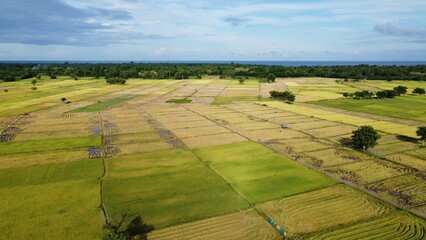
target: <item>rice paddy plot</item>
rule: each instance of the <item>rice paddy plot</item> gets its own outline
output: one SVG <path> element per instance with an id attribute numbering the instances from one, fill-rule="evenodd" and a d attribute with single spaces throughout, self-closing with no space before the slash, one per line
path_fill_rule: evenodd
<path id="1" fill-rule="evenodd" d="M 344 123 L 357 126 L 370 125 L 378 122 L 381 124 L 376 124 L 376 129 L 393 134 L 417 138 L 415 133 L 417 128 L 413 126 L 410 126 L 399 124 L 390 123 L 385 125 L 385 128 L 382 129 L 381 125 L 387 122 L 363 118 L 350 115 L 332 112 L 305 106 L 288 104 L 283 103 L 279 102 L 267 102 L 266 104 L 269 106 L 288 111 L 296 113 L 307 116 L 311 116 L 326 120 Z"/>
<path id="2" fill-rule="evenodd" d="M 318 121 L 318 119 L 313 117 L 308 117 L 300 115 L 297 115 L 293 116 L 283 117 L 269 118 L 268 121 L 278 123 L 280 124 L 285 123 L 289 124 L 300 123 L 306 123 L 308 124 L 310 122 Z"/>
<path id="3" fill-rule="evenodd" d="M 325 167 L 344 164 L 361 161 L 363 160 L 374 159 L 370 156 L 348 148 L 338 147 L 339 148 L 334 148 L 317 151 L 307 152 L 299 154 L 294 154 L 294 156 L 301 160 L 309 163 L 314 165 L 318 167 Z"/>
<path id="4" fill-rule="evenodd" d="M 389 159 L 389 160 L 403 164 L 419 170 L 422 171 L 426 171 L 426 160 L 421 159 L 407 154 L 401 153 L 399 154 L 394 154 L 385 156 L 385 158 Z"/>
<path id="5" fill-rule="evenodd" d="M 23 132 L 19 134 L 18 133 L 14 139 L 16 141 L 37 140 L 49 139 L 62 138 L 86 137 L 93 135 L 93 132 L 89 129 L 84 129 L 80 130 L 67 130 L 59 131 L 37 132 Z M 48 128 L 45 130 L 49 130 Z"/>
<path id="6" fill-rule="evenodd" d="M 116 138 L 119 145 L 131 144 L 135 143 L 139 143 L 141 144 L 149 142 L 156 142 L 161 141 L 161 138 L 158 132 L 153 131 L 151 132 L 143 132 L 124 134 L 114 135 L 110 136 L 112 138 Z M 104 139 L 106 138 L 105 136 Z"/>
<path id="7" fill-rule="evenodd" d="M 332 126 L 314 129 L 305 130 L 305 132 L 319 138 L 326 138 L 335 136 L 344 135 L 349 133 L 353 133 L 351 132 L 358 129 L 357 128 L 349 125 L 338 125 L 336 126 Z"/>
<path id="8" fill-rule="evenodd" d="M 407 119 L 422 121 L 426 121 L 425 112 L 426 97 L 422 96 L 402 96 L 392 99 L 381 99 L 361 100 L 349 99 L 329 100 L 314 102 L 311 103 L 325 106 L 339 108 L 352 111 L 363 112 L 378 115 Z"/>
<path id="9" fill-rule="evenodd" d="M 36 185 L 55 182 L 74 180 L 91 179 L 95 179 L 101 176 L 103 171 L 102 161 L 98 159 L 94 160 L 72 161 L 67 162 L 46 164 L 22 167 L 14 168 L 0 169 L 0 188 L 9 188 L 19 186 L 32 185 Z"/>
<path id="10" fill-rule="evenodd" d="M 0 228 L 2 239 L 32 239 L 37 240 L 54 239 L 75 240 L 73 239 L 92 240 L 99 239 L 104 221 L 101 209 L 99 207 L 99 184 L 98 180 L 79 180 L 27 186 L 0 189 L 0 205 L 8 208 L 0 207 Z"/>
<path id="11" fill-rule="evenodd" d="M 138 142 L 123 144 L 117 144 L 120 149 L 120 155 L 127 155 L 138 154 L 155 152 L 171 150 L 172 148 L 167 142 L 163 141 L 157 141 L 153 142 L 142 142 L 144 143 Z"/>
<path id="12" fill-rule="evenodd" d="M 398 142 L 400 143 L 395 143 L 380 145 L 380 144 L 373 148 L 369 149 L 369 151 L 375 154 L 381 156 L 396 153 L 409 150 L 416 149 L 418 146 L 418 144 L 410 142 Z"/>
<path id="13" fill-rule="evenodd" d="M 424 148 L 420 148 L 413 150 L 411 150 L 404 153 L 417 157 L 421 159 L 426 160 L 426 148 L 422 147 Z"/>
<path id="14" fill-rule="evenodd" d="M 148 239 L 151 240 L 173 240 L 178 239 L 185 240 L 200 240 L 209 239 L 238 240 L 242 239 L 249 240 L 276 240 L 280 239 L 277 231 L 253 210 L 248 210 L 235 213 L 206 219 L 171 227 L 155 231 L 149 234 Z"/>
<path id="15" fill-rule="evenodd" d="M 316 234 L 306 239 L 311 240 L 330 240 L 337 239 L 346 240 L 369 239 L 407 239 L 420 240 L 425 239 L 426 221 L 404 212 L 398 212 L 390 214 L 383 217 L 377 218 L 348 226 L 325 232 Z"/>
<path id="16" fill-rule="evenodd" d="M 11 154 L 4 154 L 0 155 L 0 169 L 9 168 L 22 167 L 42 164 L 46 164 L 64 162 L 76 161 L 83 160 L 87 159 L 87 148 L 81 149 L 74 149 L 64 150 L 46 151 L 34 152 Z M 59 159 L 58 156 L 62 156 Z"/>
<path id="17" fill-rule="evenodd" d="M 258 101 L 259 99 L 257 95 L 253 94 L 253 96 L 248 96 L 244 95 L 238 96 L 218 96 L 216 97 L 214 102 L 212 102 L 212 105 L 220 105 L 233 104 L 235 100 L 236 101 Z M 243 94 L 245 94 L 244 92 Z"/>
<path id="18" fill-rule="evenodd" d="M 287 231 L 289 236 L 295 236 L 318 231 L 343 224 L 348 224 L 373 217 L 382 215 L 393 210 L 393 207 L 385 203 L 379 201 L 363 193 L 356 190 L 340 184 L 319 190 L 290 197 L 279 200 L 264 203 L 256 206 L 268 216 L 274 219 L 275 222 Z"/>
<path id="19" fill-rule="evenodd" d="M 87 147 L 93 147 L 100 146 L 101 142 L 101 136 L 91 136 L 89 137 L 63 138 L 52 139 L 40 140 L 36 140 L 13 142 L 6 142 L 0 143 L 0 154 L 6 154 L 19 153 L 32 152 L 53 150 L 64 149 L 80 148 Z"/>
<path id="20" fill-rule="evenodd" d="M 321 139 L 309 138 L 305 137 L 303 138 L 296 138 L 298 139 L 291 138 L 283 140 L 283 139 L 268 141 L 265 143 L 269 146 L 273 147 L 273 148 L 291 155 L 291 154 L 296 153 L 301 153 L 309 151 L 315 151 L 327 149 L 332 148 L 337 146 L 333 143 Z M 286 131 L 288 130 L 283 130 Z"/>
<path id="21" fill-rule="evenodd" d="M 220 133 L 222 134 L 217 134 L 201 136 L 185 138 L 181 139 L 183 143 L 189 147 L 190 148 L 200 148 L 219 145 L 226 144 L 242 142 L 248 141 L 247 139 L 235 133 Z"/>
<path id="22" fill-rule="evenodd" d="M 271 129 L 277 129 L 278 132 L 280 128 L 277 124 L 267 122 L 263 122 L 251 121 L 253 122 L 246 123 L 242 123 L 230 125 L 231 128 L 236 129 L 240 131 L 256 130 Z"/>
<path id="23" fill-rule="evenodd" d="M 170 123 L 162 122 L 162 123 L 165 127 L 172 130 L 177 129 L 188 128 L 199 127 L 214 126 L 218 124 L 206 119 L 203 120 L 194 121 L 182 122 L 175 123 L 171 122 Z"/>
<path id="24" fill-rule="evenodd" d="M 320 173 L 314 171 L 296 162 L 257 143 L 251 142 L 244 142 L 197 149 L 193 150 L 202 160 L 206 162 L 228 182 L 241 194 L 247 199 L 253 202 L 258 202 L 291 195 L 324 187 L 333 184 L 334 180 Z"/>
<path id="25" fill-rule="evenodd" d="M 49 131 L 64 131 L 73 130 L 90 129 L 91 125 L 87 122 L 82 122 L 80 123 L 67 123 L 49 124 L 45 124 L 37 125 L 29 124 L 22 127 L 22 130 L 26 132 L 44 132 L 48 130 Z"/>
<path id="26" fill-rule="evenodd" d="M 308 135 L 300 132 L 289 129 L 274 128 L 272 129 L 263 129 L 255 130 L 243 131 L 243 134 L 254 140 L 260 141 L 262 142 L 277 139 L 289 139 L 300 138 L 304 138 L 308 137 Z"/>
<path id="27" fill-rule="evenodd" d="M 327 171 L 346 180 L 362 185 L 401 175 L 408 173 L 412 171 L 412 169 L 399 165 L 387 161 L 379 160 L 370 160 L 368 161 L 363 161 L 346 164 L 328 168 L 324 169 Z"/>
<path id="28" fill-rule="evenodd" d="M 413 208 L 419 208 L 426 206 L 426 174 L 417 172 L 413 172 L 413 173 L 400 176 L 394 178 L 386 179 L 385 180 L 367 185 L 367 189 L 374 191 L 381 195 L 385 197 L 396 201 L 405 206 Z M 423 208 L 423 214 L 426 214 L 426 213 Z"/>
<path id="29" fill-rule="evenodd" d="M 104 199 L 107 211 L 111 217 L 119 216 L 128 210 L 130 217 L 137 215 L 144 216 L 145 223 L 154 224 L 156 228 L 159 228 L 231 212 L 248 207 L 248 203 L 237 194 L 219 177 L 195 157 L 191 152 L 187 150 L 128 156 L 121 158 L 108 159 L 108 174 L 104 181 Z"/>
<path id="30" fill-rule="evenodd" d="M 301 130 L 309 130 L 314 129 L 331 127 L 341 125 L 337 123 L 329 121 L 322 120 L 318 120 L 318 121 L 307 122 L 295 123 L 291 124 L 291 128 Z"/>
<path id="31" fill-rule="evenodd" d="M 195 114 L 194 114 L 190 116 L 177 116 L 169 115 L 162 117 L 155 117 L 159 122 L 166 123 L 178 123 L 183 122 L 200 121 L 205 120 L 205 118 Z"/>
<path id="32" fill-rule="evenodd" d="M 177 129 L 173 130 L 173 132 L 177 137 L 181 138 L 185 138 L 202 136 L 218 134 L 224 133 L 228 133 L 231 132 L 227 129 L 223 127 L 219 126 L 209 126 L 207 127 L 189 128 L 181 129 Z"/>

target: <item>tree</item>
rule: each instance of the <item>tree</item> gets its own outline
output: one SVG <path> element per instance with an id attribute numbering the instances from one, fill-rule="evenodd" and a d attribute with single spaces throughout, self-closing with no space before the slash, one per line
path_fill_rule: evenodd
<path id="1" fill-rule="evenodd" d="M 268 73 L 267 80 L 270 82 L 275 82 L 276 76 L 274 74 L 270 73 L 269 75 Z"/>
<path id="2" fill-rule="evenodd" d="M 347 98 L 348 96 L 349 98 L 349 93 L 345 92 L 344 94 L 343 92 L 343 96 Z"/>
<path id="3" fill-rule="evenodd" d="M 425 139 L 426 141 L 426 126 L 422 126 L 417 128 L 419 129 L 416 131 L 416 133 L 420 138 L 420 139 L 422 142 L 422 147 L 424 144 Z"/>
<path id="4" fill-rule="evenodd" d="M 353 134 L 351 138 L 353 142 L 354 146 L 360 149 L 367 150 L 367 149 L 375 146 L 379 143 L 376 142 L 381 138 L 381 135 L 377 133 L 377 131 L 371 126 L 361 126 L 359 129 L 352 132 Z"/>
<path id="5" fill-rule="evenodd" d="M 354 93 L 355 98 L 360 99 L 370 99 L 374 96 L 374 92 L 370 92 L 370 91 L 365 90 L 363 91 L 359 91 Z"/>
<path id="6" fill-rule="evenodd" d="M 294 102 L 295 100 L 295 95 L 289 91 L 282 92 L 274 91 L 270 91 L 270 94 L 273 99 L 286 100 L 284 101 Z"/>
<path id="7" fill-rule="evenodd" d="M 382 90 L 384 91 L 380 91 L 376 92 L 377 99 L 378 98 L 393 98 L 397 95 L 395 90 Z"/>
<path id="8" fill-rule="evenodd" d="M 103 240 L 147 240 L 147 234 L 154 230 L 154 226 L 143 222 L 143 218 L 139 216 L 136 217 L 130 222 L 125 230 L 121 230 L 121 228 L 127 218 L 127 214 L 124 214 L 119 222 L 115 224 L 112 220 L 108 220 L 106 224 L 105 222 L 104 228 L 105 232 L 103 236 Z"/>
<path id="9" fill-rule="evenodd" d="M 412 93 L 421 95 L 424 94 L 425 94 L 425 89 L 421 88 L 415 88 Z"/>
<path id="10" fill-rule="evenodd" d="M 37 82 L 38 81 L 34 79 L 34 80 L 31 81 L 31 83 L 35 86 Z"/>
<path id="11" fill-rule="evenodd" d="M 396 87 L 393 89 L 396 93 L 397 96 L 399 96 L 407 93 L 407 87 L 403 86 L 399 86 L 397 87 Z"/>
<path id="12" fill-rule="evenodd" d="M 126 80 L 122 78 L 109 78 L 105 81 L 109 84 L 117 84 L 124 85 L 126 82 Z"/>
<path id="13" fill-rule="evenodd" d="M 33 90 L 37 90 L 37 87 L 33 86 L 35 87 L 30 88 Z"/>
<path id="14" fill-rule="evenodd" d="M 238 80 L 240 84 L 244 84 L 245 80 L 246 79 L 240 79 Z"/>
<path id="15" fill-rule="evenodd" d="M 382 99 L 382 98 L 386 98 L 387 96 L 387 90 L 382 90 L 384 91 L 380 91 L 376 92 L 376 94 L 377 98 Z"/>

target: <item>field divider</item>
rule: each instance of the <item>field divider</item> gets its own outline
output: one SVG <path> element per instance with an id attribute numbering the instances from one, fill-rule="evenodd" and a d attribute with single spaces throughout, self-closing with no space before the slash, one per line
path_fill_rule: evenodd
<path id="1" fill-rule="evenodd" d="M 102 152 L 103 171 L 103 175 L 98 178 L 100 182 L 100 207 L 103 213 L 104 217 L 105 223 L 108 223 L 110 221 L 110 217 L 109 219 L 103 200 L 103 179 L 105 178 L 107 171 L 106 163 L 104 154 Z M 98 112 L 98 119 L 101 137 L 101 146 L 103 149 L 104 141 L 104 132 L 103 119 L 101 113 L 102 112 Z"/>
<path id="2" fill-rule="evenodd" d="M 269 145 L 265 143 L 249 137 L 244 135 L 244 134 L 218 122 L 215 120 L 207 116 L 204 116 L 205 117 L 221 126 L 226 128 L 231 131 L 238 134 L 243 137 L 251 141 L 259 143 L 268 148 L 289 158 L 312 169 L 322 173 L 330 177 L 339 182 L 346 184 L 347 186 L 355 188 L 372 196 L 377 199 L 381 200 L 390 204 L 396 207 L 412 213 L 417 216 L 424 218 L 426 217 L 423 213 L 415 209 L 402 205 L 397 202 L 390 199 L 384 197 L 375 192 L 358 185 L 352 182 L 348 181 L 336 176 L 333 174 L 311 164 L 298 159 L 298 158 L 287 155 L 286 153 Z M 198 115 L 203 116 L 202 114 L 199 113 L 185 107 L 188 110 L 198 114 Z M 253 116 L 237 110 L 232 110 L 238 112 L 254 117 Z M 227 108 L 226 106 L 222 108 Z M 402 175 L 397 175 L 400 176 Z"/>

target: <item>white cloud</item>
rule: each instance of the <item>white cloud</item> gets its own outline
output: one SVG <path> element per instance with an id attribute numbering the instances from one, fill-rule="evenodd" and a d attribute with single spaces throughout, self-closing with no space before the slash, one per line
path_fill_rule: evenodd
<path id="1" fill-rule="evenodd" d="M 159 48 L 154 51 L 154 55 L 158 57 L 159 56 L 160 56 L 164 55 L 167 51 L 168 49 L 166 47 L 162 47 L 160 48 Z"/>

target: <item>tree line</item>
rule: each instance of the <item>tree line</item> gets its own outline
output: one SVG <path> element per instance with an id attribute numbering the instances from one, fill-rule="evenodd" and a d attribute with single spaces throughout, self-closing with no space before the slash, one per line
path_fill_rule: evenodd
<path id="1" fill-rule="evenodd" d="M 404 86 L 398 86 L 390 90 L 385 90 L 374 92 L 365 90 L 363 91 L 359 91 L 352 93 L 346 93 L 348 92 L 343 93 L 343 96 L 347 98 L 362 99 L 371 99 L 375 97 L 378 99 L 388 98 L 392 98 L 406 94 L 408 88 Z M 415 88 L 412 92 L 413 94 L 417 94 L 421 95 L 425 94 L 425 89 L 421 88 Z"/>
<path id="2" fill-rule="evenodd" d="M 204 75 L 218 75 L 224 78 L 232 78 L 236 79 L 249 78 L 255 78 L 267 80 L 270 76 L 281 77 L 321 77 L 346 79 L 389 80 L 426 80 L 426 65 L 408 66 L 388 66 L 366 65 L 365 64 L 354 66 L 274 66 L 260 65 L 238 64 L 234 63 L 228 64 L 194 63 L 131 63 L 98 63 L 94 64 L 86 63 L 51 63 L 47 64 L 35 63 L 0 63 L 0 80 L 5 81 L 16 81 L 35 77 L 41 75 L 47 75 L 54 79 L 57 76 L 69 76 L 75 79 L 82 77 L 96 77 L 115 78 L 174 79 L 200 78 Z"/>

